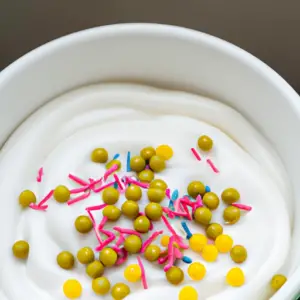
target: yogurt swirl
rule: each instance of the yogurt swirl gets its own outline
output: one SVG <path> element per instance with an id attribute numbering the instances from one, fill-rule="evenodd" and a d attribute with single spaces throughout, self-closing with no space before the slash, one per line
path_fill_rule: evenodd
<path id="1" fill-rule="evenodd" d="M 248 260 L 241 265 L 246 277 L 246 284 L 239 288 L 232 288 L 225 284 L 226 271 L 235 266 L 228 254 L 220 255 L 216 263 L 205 263 L 197 253 L 185 252 L 195 261 L 201 261 L 207 267 L 207 276 L 200 282 L 192 282 L 187 275 L 187 265 L 179 263 L 186 275 L 184 283 L 194 286 L 198 291 L 200 300 L 269 299 L 269 280 L 282 269 L 289 254 L 292 228 L 292 209 L 289 184 L 286 173 L 279 158 L 267 140 L 235 110 L 221 103 L 208 98 L 177 91 L 164 90 L 133 84 L 98 84 L 71 91 L 51 101 L 36 111 L 14 132 L 5 145 L 0 156 L 0 193 L 2 200 L 1 216 L 3 223 L 1 227 L 2 246 L 0 251 L 0 298 L 6 300 L 18 300 L 22 299 L 43 300 L 65 299 L 61 289 L 64 281 L 71 278 L 77 278 L 83 285 L 82 299 L 98 299 L 91 289 L 91 280 L 85 273 L 85 267 L 78 264 L 71 272 L 61 269 L 56 262 L 56 255 L 65 249 L 75 255 L 80 248 L 86 246 L 97 247 L 97 241 L 93 233 L 80 236 L 73 226 L 76 217 L 85 213 L 85 207 L 103 202 L 99 194 L 92 194 L 88 199 L 70 206 L 57 203 L 51 199 L 46 213 L 27 209 L 22 211 L 17 202 L 18 196 L 22 190 L 29 189 L 35 192 L 39 200 L 56 186 L 62 184 L 72 188 L 77 186 L 68 179 L 68 174 L 73 173 L 84 179 L 101 177 L 105 171 L 104 166 L 90 162 L 90 153 L 96 147 L 106 147 L 111 157 L 118 152 L 125 167 L 127 150 L 137 155 L 142 147 L 168 144 L 174 149 L 174 156 L 168 163 L 167 169 L 156 176 L 167 182 L 171 190 L 178 189 L 180 195 L 184 195 L 189 181 L 201 180 L 219 195 L 225 188 L 234 187 L 241 192 L 241 203 L 253 206 L 253 210 L 242 217 L 238 223 L 232 226 L 224 226 L 224 232 L 232 236 L 234 242 L 245 246 L 248 251 Z M 143 290 L 141 284 L 131 285 L 131 294 L 125 299 L 176 299 L 181 286 L 169 285 L 161 268 L 144 260 L 149 289 Z M 202 134 L 208 134 L 214 141 L 214 149 L 209 155 L 221 172 L 216 175 L 204 160 L 198 162 L 191 153 L 190 148 L 196 146 L 197 138 Z M 11 245 L 18 239 L 27 240 L 31 246 L 28 262 L 17 261 L 11 253 Z M 105 274 L 112 283 L 125 282 L 123 275 L 124 267 L 137 261 L 135 256 L 131 256 L 125 265 L 105 270 Z M 214 213 L 212 221 L 222 223 L 223 203 Z M 43 165 L 45 174 L 41 183 L 36 182 L 37 170 Z M 130 228 L 133 223 L 123 218 L 118 221 L 119 226 Z M 194 233 L 203 232 L 203 228 L 191 222 L 189 226 Z M 171 221 L 178 233 L 184 236 L 177 221 Z M 148 203 L 147 197 L 143 197 L 139 204 L 141 209 Z M 161 222 L 154 226 L 158 229 L 166 229 Z M 102 216 L 100 211 L 94 215 L 99 221 Z M 123 197 L 118 201 L 118 207 L 125 201 Z M 102 299 L 112 299 L 109 294 Z"/>

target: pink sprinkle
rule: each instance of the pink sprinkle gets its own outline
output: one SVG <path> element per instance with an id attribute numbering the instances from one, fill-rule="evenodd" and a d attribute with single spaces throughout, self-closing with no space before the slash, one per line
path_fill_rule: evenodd
<path id="1" fill-rule="evenodd" d="M 116 247 L 119 247 L 125 240 L 124 235 L 121 233 L 116 243 Z"/>
<path id="2" fill-rule="evenodd" d="M 107 206 L 107 204 L 102 204 L 100 205 L 87 207 L 86 210 L 89 211 L 100 210 Z"/>
<path id="3" fill-rule="evenodd" d="M 113 227 L 114 230 L 119 232 L 123 234 L 137 235 L 137 236 L 141 237 L 141 234 L 140 233 L 136 231 L 131 229 L 127 229 L 118 227 Z"/>
<path id="4" fill-rule="evenodd" d="M 250 211 L 252 210 L 252 207 L 251 206 L 243 205 L 245 204 L 232 203 L 232 206 L 234 206 L 238 208 L 243 210 Z"/>
<path id="5" fill-rule="evenodd" d="M 178 248 L 174 247 L 174 254 L 176 259 L 182 259 L 183 255 L 179 250 Z"/>
<path id="6" fill-rule="evenodd" d="M 85 192 L 88 188 L 89 187 L 86 186 L 82 187 L 70 190 L 70 194 L 75 194 Z"/>
<path id="7" fill-rule="evenodd" d="M 70 174 L 67 176 L 72 180 L 81 185 L 85 186 L 89 185 L 89 183 L 85 181 L 74 175 Z"/>
<path id="8" fill-rule="evenodd" d="M 189 201 L 191 200 L 187 197 L 185 197 L 181 199 L 181 203 L 184 203 L 189 206 L 192 207 L 194 206 L 195 202 Z"/>
<path id="9" fill-rule="evenodd" d="M 89 197 L 90 195 L 90 191 L 76 198 L 72 199 L 71 199 L 66 203 L 69 205 L 71 205 L 78 202 L 83 200 Z"/>
<path id="10" fill-rule="evenodd" d="M 206 159 L 207 162 L 212 169 L 215 173 L 219 173 L 219 171 L 210 159 Z"/>
<path id="11" fill-rule="evenodd" d="M 112 232 L 102 229 L 101 228 L 101 233 L 102 233 L 108 236 L 108 238 L 104 241 L 98 246 L 97 246 L 95 250 L 98 251 L 100 251 L 109 244 L 116 238 L 114 234 Z"/>
<path id="12" fill-rule="evenodd" d="M 166 193 L 167 198 L 170 199 L 171 199 L 170 190 L 171 189 L 167 188 L 165 193 Z"/>
<path id="13" fill-rule="evenodd" d="M 198 161 L 201 161 L 201 158 L 199 154 L 196 150 L 195 148 L 191 148 L 191 150 L 194 155 Z"/>
<path id="14" fill-rule="evenodd" d="M 40 206 L 32 203 L 28 206 L 31 208 L 35 210 L 40 210 L 43 211 L 41 210 L 45 211 L 48 207 L 48 205 L 42 206 Z"/>
<path id="15" fill-rule="evenodd" d="M 104 185 L 97 189 L 94 189 L 95 194 L 96 193 L 100 192 L 106 188 L 111 186 L 114 185 L 114 182 L 109 182 L 111 183 L 108 183 Z"/>
<path id="16" fill-rule="evenodd" d="M 198 195 L 196 198 L 196 202 L 194 203 L 193 212 L 199 207 L 203 207 L 203 203 L 201 195 Z"/>
<path id="17" fill-rule="evenodd" d="M 140 257 L 138 255 L 137 257 L 138 263 L 141 269 L 141 275 L 143 287 L 144 289 L 148 289 L 148 285 L 147 283 L 145 271 L 144 266 Z"/>
<path id="18" fill-rule="evenodd" d="M 158 263 L 161 264 L 163 264 L 167 262 L 168 258 L 168 256 L 164 256 L 166 257 L 162 257 L 158 259 Z"/>
<path id="19" fill-rule="evenodd" d="M 152 234 L 144 243 L 141 250 L 141 253 L 144 253 L 146 249 L 151 243 L 154 240 L 161 234 L 163 233 L 162 229 L 161 231 L 157 231 Z"/>
<path id="20" fill-rule="evenodd" d="M 109 176 L 116 171 L 119 167 L 117 164 L 114 164 L 111 168 L 106 171 L 104 175 L 104 181 L 106 181 Z"/>
<path id="21" fill-rule="evenodd" d="M 125 186 L 123 182 L 122 182 L 117 174 L 112 175 L 114 176 L 114 178 L 118 185 L 120 189 L 121 190 L 125 190 Z"/>
<path id="22" fill-rule="evenodd" d="M 133 179 L 129 177 L 126 177 L 128 183 L 130 183 L 138 186 L 144 188 L 149 188 L 150 185 L 147 183 L 143 183 Z"/>
<path id="23" fill-rule="evenodd" d="M 176 217 L 174 216 L 184 217 L 189 219 L 191 218 L 189 213 L 188 211 L 186 212 L 179 212 L 173 211 L 166 207 L 163 207 L 163 212 L 167 214 L 169 218 L 173 219 L 174 218 Z"/>
<path id="24" fill-rule="evenodd" d="M 126 259 L 127 261 L 128 256 L 128 252 L 123 248 L 117 250 L 118 256 L 118 258 L 116 262 L 116 265 L 120 265 L 124 263 L 125 263 Z M 116 251 L 115 247 L 112 248 Z"/>
<path id="25" fill-rule="evenodd" d="M 87 210 L 87 212 L 89 215 L 91 219 L 93 224 L 95 224 L 96 223 L 94 218 L 91 212 L 92 211 Z"/>
<path id="26" fill-rule="evenodd" d="M 175 231 L 168 221 L 166 217 L 163 215 L 161 216 L 163 217 L 161 217 L 163 221 L 168 229 L 172 234 L 172 235 L 177 236 L 177 235 Z"/>
<path id="27" fill-rule="evenodd" d="M 108 219 L 106 216 L 103 216 L 102 220 L 98 227 L 99 232 L 101 230 L 102 230 L 106 223 L 107 223 Z"/>
<path id="28" fill-rule="evenodd" d="M 182 203 L 182 205 L 184 209 L 185 213 L 186 212 L 188 220 L 192 220 L 192 216 L 191 216 L 188 208 L 186 203 Z"/>
<path id="29" fill-rule="evenodd" d="M 164 271 L 167 272 L 174 264 L 175 259 L 174 254 L 175 254 L 174 252 L 174 248 L 175 248 L 173 244 L 175 239 L 174 236 L 172 236 L 169 241 L 168 248 L 168 264 L 164 267 Z"/>
<path id="30" fill-rule="evenodd" d="M 43 167 L 41 167 L 38 171 L 37 182 L 41 182 L 42 181 L 43 171 Z"/>
<path id="31" fill-rule="evenodd" d="M 97 239 L 100 245 L 101 244 L 103 243 L 103 242 L 99 233 L 97 229 L 96 223 L 94 221 L 93 223 L 93 229 L 95 232 Z"/>
<path id="32" fill-rule="evenodd" d="M 52 189 L 41 201 L 38 205 L 39 207 L 43 206 L 43 204 L 47 202 L 52 196 L 54 191 Z"/>

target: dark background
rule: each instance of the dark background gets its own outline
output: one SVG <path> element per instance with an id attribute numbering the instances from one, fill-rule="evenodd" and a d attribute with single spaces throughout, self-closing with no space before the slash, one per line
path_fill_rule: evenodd
<path id="1" fill-rule="evenodd" d="M 296 90 L 300 92 L 300 77 L 299 73 L 300 59 L 300 0 L 148 0 L 0 0 L 0 70 L 16 59 L 32 49 L 46 42 L 69 33 L 101 25 L 126 22 L 150 22 L 172 24 L 195 29 L 214 35 L 231 42 L 243 48 L 258 57 L 269 65 L 288 81 Z"/>

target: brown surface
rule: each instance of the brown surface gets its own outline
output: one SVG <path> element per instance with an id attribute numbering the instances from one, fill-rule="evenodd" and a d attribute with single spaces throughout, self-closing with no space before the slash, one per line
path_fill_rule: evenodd
<path id="1" fill-rule="evenodd" d="M 149 22 L 173 24 L 200 30 L 225 39 L 245 49 L 261 59 L 271 66 L 300 92 L 300 77 L 299 73 L 300 59 L 300 40 L 299 36 L 300 22 L 300 0 L 294 0 L 145 0 L 0 0 L 0 70 L 25 53 L 38 46 L 57 37 L 79 30 L 100 25 L 125 22 Z"/>

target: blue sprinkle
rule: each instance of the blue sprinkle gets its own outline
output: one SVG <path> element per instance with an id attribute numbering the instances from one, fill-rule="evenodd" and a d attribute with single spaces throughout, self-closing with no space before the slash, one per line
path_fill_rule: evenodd
<path id="1" fill-rule="evenodd" d="M 174 205 L 172 200 L 170 200 L 168 206 L 169 209 L 174 210 Z"/>
<path id="2" fill-rule="evenodd" d="M 116 181 L 114 184 L 114 188 L 117 189 L 118 189 L 118 183 Z"/>
<path id="3" fill-rule="evenodd" d="M 191 258 L 187 256 L 183 256 L 182 261 L 188 264 L 191 264 L 192 263 L 192 259 Z"/>
<path id="4" fill-rule="evenodd" d="M 119 158 L 120 154 L 118 154 L 118 153 L 114 155 L 113 160 L 115 160 Z"/>
<path id="5" fill-rule="evenodd" d="M 209 186 L 207 186 L 206 185 L 205 190 L 206 193 L 211 192 L 211 190 Z"/>
<path id="6" fill-rule="evenodd" d="M 174 190 L 171 197 L 172 201 L 178 200 L 177 199 L 179 195 L 179 193 L 177 189 L 175 190 Z"/>
<path id="7" fill-rule="evenodd" d="M 127 172 L 130 172 L 131 171 L 130 164 L 130 159 L 131 155 L 130 151 L 128 151 L 127 156 Z"/>
<path id="8" fill-rule="evenodd" d="M 192 234 L 186 223 L 187 222 L 182 221 L 184 222 L 181 222 L 181 224 L 183 228 L 187 235 L 187 237 L 185 238 L 190 239 L 192 235 Z"/>

